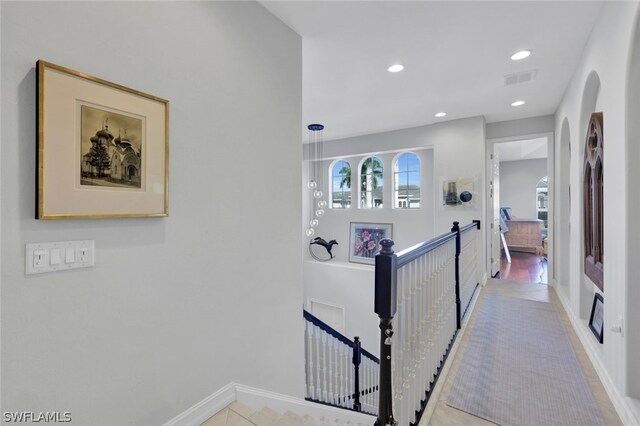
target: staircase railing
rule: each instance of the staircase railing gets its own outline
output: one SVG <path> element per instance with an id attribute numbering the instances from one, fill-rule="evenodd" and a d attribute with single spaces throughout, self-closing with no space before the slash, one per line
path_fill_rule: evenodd
<path id="1" fill-rule="evenodd" d="M 480 222 L 476 221 L 460 229 L 457 221 L 450 232 L 396 254 L 393 250 L 393 240 L 381 240 L 382 249 L 375 259 L 375 311 L 380 319 L 381 338 L 380 349 L 380 379 L 378 417 L 376 425 L 397 425 L 405 426 L 418 423 L 459 328 L 480 279 L 478 262 L 481 251 Z"/>
<path id="2" fill-rule="evenodd" d="M 310 401 L 376 415 L 378 411 L 379 399 L 379 368 L 380 360 L 369 352 L 362 348 L 358 336 L 352 341 L 304 309 L 303 314 L 305 322 L 305 355 L 306 399 Z"/>

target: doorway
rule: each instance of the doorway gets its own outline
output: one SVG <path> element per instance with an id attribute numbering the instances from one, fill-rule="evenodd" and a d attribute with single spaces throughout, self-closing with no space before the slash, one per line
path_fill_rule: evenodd
<path id="1" fill-rule="evenodd" d="M 533 137 L 488 141 L 490 152 L 490 202 L 493 227 L 490 240 L 491 248 L 491 274 L 496 278 L 507 280 L 541 284 L 548 284 L 552 246 L 551 237 L 553 213 L 550 180 L 552 162 L 548 160 L 552 149 L 549 135 Z"/>

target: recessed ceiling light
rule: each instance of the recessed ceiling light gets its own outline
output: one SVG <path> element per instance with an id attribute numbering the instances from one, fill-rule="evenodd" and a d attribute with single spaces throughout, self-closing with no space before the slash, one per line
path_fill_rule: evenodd
<path id="1" fill-rule="evenodd" d="M 388 71 L 394 73 L 402 71 L 404 68 L 404 66 L 400 64 L 394 64 L 388 68 Z"/>
<path id="2" fill-rule="evenodd" d="M 511 55 L 511 59 L 515 61 L 523 59 L 528 57 L 529 55 L 530 57 L 531 51 L 529 50 L 521 50 Z"/>
<path id="3" fill-rule="evenodd" d="M 435 117 L 440 118 L 445 116 L 448 114 L 445 112 L 439 112 L 435 114 Z"/>
<path id="4" fill-rule="evenodd" d="M 511 104 L 511 105 L 515 107 L 520 106 L 525 104 L 525 101 L 519 100 L 516 101 Z"/>

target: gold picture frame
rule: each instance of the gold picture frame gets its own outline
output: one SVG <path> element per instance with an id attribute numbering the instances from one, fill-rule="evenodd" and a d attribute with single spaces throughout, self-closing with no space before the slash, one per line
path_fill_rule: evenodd
<path id="1" fill-rule="evenodd" d="M 36 64 L 37 76 L 37 139 L 36 180 L 37 190 L 36 219 L 83 219 L 157 217 L 168 217 L 169 135 L 169 101 L 54 64 L 39 59 Z"/>

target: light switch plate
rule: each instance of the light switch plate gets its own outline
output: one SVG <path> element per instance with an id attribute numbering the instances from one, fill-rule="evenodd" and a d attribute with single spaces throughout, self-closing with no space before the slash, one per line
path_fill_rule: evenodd
<path id="1" fill-rule="evenodd" d="M 95 247 L 94 240 L 82 240 L 78 241 L 36 243 L 26 244 L 25 265 L 25 271 L 26 275 L 90 267 L 94 266 L 95 262 Z"/>

